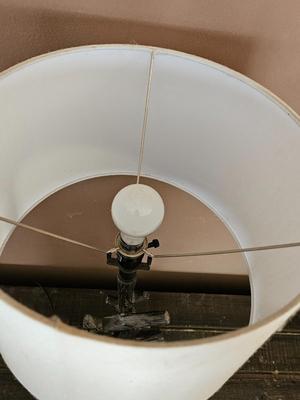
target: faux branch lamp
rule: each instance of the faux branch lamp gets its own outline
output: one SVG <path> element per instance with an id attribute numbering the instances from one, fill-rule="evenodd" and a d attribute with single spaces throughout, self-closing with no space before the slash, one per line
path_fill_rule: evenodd
<path id="1" fill-rule="evenodd" d="M 140 153 L 139 173 L 171 184 L 188 192 L 209 206 L 230 229 L 242 248 L 267 244 L 294 243 L 289 249 L 245 252 L 249 268 L 252 304 L 250 326 L 211 338 L 167 343 L 147 343 L 91 334 L 41 316 L 0 292 L 0 351 L 8 366 L 20 382 L 39 400 L 144 399 L 205 400 L 215 393 L 225 382 L 274 332 L 281 329 L 300 308 L 300 248 L 296 245 L 300 238 L 300 141 L 299 116 L 272 93 L 246 77 L 225 67 L 201 58 L 165 49 L 139 46 L 108 45 L 82 47 L 59 51 L 35 58 L 3 72 L 0 76 L 0 214 L 14 221 L 19 221 L 43 199 L 59 189 L 78 181 L 101 175 L 136 174 L 138 157 Z M 157 227 L 163 217 L 163 202 L 152 192 L 144 195 L 120 192 L 113 209 L 114 223 L 123 227 L 123 241 L 135 246 Z M 137 209 L 141 216 L 153 211 L 155 216 L 144 225 L 136 224 L 127 214 Z M 11 224 L 0 223 L 0 243 L 3 249 L 12 231 Z M 124 206 L 134 198 L 134 210 Z M 174 255 L 179 256 L 180 249 L 174 249 Z"/>

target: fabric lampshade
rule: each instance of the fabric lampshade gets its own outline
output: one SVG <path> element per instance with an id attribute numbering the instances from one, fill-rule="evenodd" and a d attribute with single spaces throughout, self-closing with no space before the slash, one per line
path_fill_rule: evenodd
<path id="1" fill-rule="evenodd" d="M 127 45 L 83 46 L 37 57 L 0 74 L 0 214 L 18 220 L 51 193 L 74 182 L 96 176 L 136 173 L 150 56 L 155 52 L 148 125 L 142 174 L 164 181 L 187 191 L 210 207 L 231 230 L 241 247 L 300 240 L 300 158 L 300 117 L 272 93 L 246 77 L 225 67 L 201 58 L 165 49 Z M 43 317 L 21 305 L 0 291 L 0 351 L 8 366 L 23 385 L 40 400 L 125 399 L 206 400 L 274 333 L 300 308 L 300 248 L 288 249 L 247 254 L 252 296 L 251 319 L 248 327 L 211 338 L 169 343 L 146 343 L 96 336 Z M 13 229 L 8 224 L 0 224 L 0 244 L 3 248 Z"/>

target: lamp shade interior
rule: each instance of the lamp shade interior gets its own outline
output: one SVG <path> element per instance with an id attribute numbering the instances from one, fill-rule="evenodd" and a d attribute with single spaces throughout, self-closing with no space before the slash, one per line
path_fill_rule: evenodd
<path id="1" fill-rule="evenodd" d="M 0 279 L 8 283 L 30 284 L 38 278 L 40 283 L 53 286 L 57 285 L 95 287 L 115 287 L 116 271 L 107 266 L 106 255 L 25 230 L 19 227 L 10 236 L 1 255 Z M 97 177 L 77 182 L 53 193 L 36 206 L 22 219 L 23 223 L 52 232 L 105 249 L 110 249 L 114 244 L 118 231 L 112 221 L 111 208 L 114 197 L 122 188 L 136 182 L 136 176 L 115 175 Z M 237 248 L 237 244 L 231 233 L 217 216 L 206 206 L 193 196 L 171 185 L 149 178 L 142 177 L 141 182 L 155 189 L 163 198 L 166 212 L 161 227 L 148 237 L 149 241 L 159 237 L 160 247 L 150 250 L 154 253 L 171 253 L 175 250 L 186 253 L 192 249 L 206 250 Z M 138 279 L 139 287 L 147 290 L 197 292 L 205 290 L 220 291 L 249 292 L 248 266 L 244 254 L 233 254 L 224 256 L 171 258 L 157 258 L 151 264 L 151 273 L 139 270 Z"/>
<path id="2" fill-rule="evenodd" d="M 241 76 L 214 64 L 194 57 L 158 50 L 155 56 L 152 88 L 143 174 L 171 183 L 193 194 L 215 211 L 233 232 L 242 247 L 298 240 L 300 233 L 298 206 L 300 194 L 298 151 L 300 140 L 298 121 L 283 105 L 268 93 Z M 1 131 L 5 133 L 1 147 L 1 190 L 3 194 L 0 206 L 2 214 L 18 219 L 43 198 L 59 188 L 87 177 L 112 174 L 132 174 L 136 171 L 150 50 L 145 48 L 127 47 L 88 47 L 81 49 L 56 53 L 44 58 L 40 58 L 3 74 L 0 85 Z M 258 254 L 248 255 L 253 295 L 253 322 L 283 306 L 298 293 L 298 248 Z M 1 242 L 4 243 L 11 228 L 1 223 Z"/>
<path id="3" fill-rule="evenodd" d="M 147 134 L 142 174 L 177 186 L 199 199 L 219 216 L 242 247 L 300 240 L 300 174 L 299 151 L 300 147 L 299 120 L 296 114 L 272 94 L 250 80 L 224 67 L 200 58 L 167 50 L 133 46 L 91 46 L 62 51 L 38 58 L 3 73 L 0 80 L 0 129 L 1 133 L 0 182 L 1 197 L 0 214 L 19 220 L 43 199 L 58 189 L 80 180 L 98 176 L 136 173 L 147 83 L 147 74 L 152 50 L 155 52 Z M 258 324 L 238 336 L 203 344 L 200 354 L 195 353 L 196 342 L 188 347 L 170 347 L 167 359 L 162 355 L 163 347 L 147 350 L 151 382 L 156 382 L 155 370 L 163 358 L 170 368 L 168 373 L 164 372 L 165 382 L 162 389 L 165 398 L 206 398 L 277 329 L 297 310 L 300 278 L 299 260 L 300 250 L 294 249 L 247 254 L 252 294 L 252 324 Z M 147 400 L 156 396 L 155 385 L 148 387 L 144 368 L 139 371 L 138 364 L 143 364 L 141 348 L 127 345 L 117 348 L 109 341 L 103 341 L 103 354 L 107 355 L 118 350 L 118 355 L 140 374 L 134 378 L 136 383 L 148 388 Z M 76 374 L 76 361 L 81 345 L 85 348 L 84 363 L 88 364 L 95 349 L 92 341 L 74 336 L 67 342 L 66 333 L 60 331 L 58 340 L 68 354 L 67 366 L 71 369 L 69 385 Z M 181 357 L 188 358 L 192 364 L 201 358 L 201 365 L 189 375 L 182 376 L 182 389 L 167 391 L 174 376 L 176 360 Z M 47 343 L 54 343 L 52 328 L 34 321 L 32 328 L 37 336 L 41 329 L 48 338 Z M 0 240 L 3 248 L 11 232 L 11 227 L 0 224 Z M 231 347 L 244 348 L 226 368 L 227 353 Z M 13 308 L 12 312 L 20 325 L 31 329 L 24 316 Z M 199 375 L 204 379 L 202 397 L 197 397 L 195 389 Z M 105 358 L 108 364 L 107 373 L 113 370 L 115 357 Z M 10 346 L 10 338 L 4 335 L 1 345 L 3 349 Z M 11 359 L 24 381 L 29 382 L 32 378 L 22 372 Z M 104 384 L 104 399 L 115 398 Z M 4 316 L 9 312 L 9 303 L 3 303 L 1 310 Z M 43 381 L 35 389 L 35 393 L 43 394 Z M 67 387 L 66 391 L 79 399 L 83 391 L 77 394 Z M 272 320 L 272 315 L 282 309 L 282 313 Z M 263 324 L 264 318 L 269 318 L 267 328 Z M 128 386 L 128 400 L 133 386 Z M 122 379 L 127 382 L 129 377 L 125 374 Z M 283 308 L 293 301 L 291 308 Z M 85 388 L 90 378 L 86 375 Z M 71 346 L 78 349 L 73 354 Z M 49 372 L 46 362 L 44 372 Z"/>

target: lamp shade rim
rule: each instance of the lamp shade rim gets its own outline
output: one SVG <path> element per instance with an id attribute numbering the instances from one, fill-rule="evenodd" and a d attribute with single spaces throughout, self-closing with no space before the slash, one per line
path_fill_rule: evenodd
<path id="1" fill-rule="evenodd" d="M 233 77 L 254 88 L 278 105 L 291 117 L 300 125 L 300 115 L 282 99 L 270 90 L 258 82 L 235 70 L 219 63 L 198 55 L 195 55 L 181 51 L 165 48 L 147 45 L 127 44 L 92 44 L 90 45 L 76 46 L 57 50 L 31 57 L 12 66 L 0 72 L 0 79 L 1 79 L 14 72 L 25 67 L 47 59 L 71 53 L 78 52 L 101 50 L 123 50 L 150 51 L 154 51 L 158 54 L 166 54 L 188 59 L 208 66 Z"/>

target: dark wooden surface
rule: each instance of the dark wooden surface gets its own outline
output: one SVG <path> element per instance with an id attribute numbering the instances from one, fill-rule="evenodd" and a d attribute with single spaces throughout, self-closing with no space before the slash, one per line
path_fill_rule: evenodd
<path id="1" fill-rule="evenodd" d="M 282 332 L 275 334 L 271 340 L 260 349 L 256 353 L 223 387 L 212 399 L 217 400 L 300 400 L 300 314 L 298 314 Z M 171 315 L 171 325 L 164 331 L 165 339 L 169 341 L 175 340 L 199 338 L 223 333 L 247 325 L 250 308 L 250 297 L 238 295 L 166 293 L 150 292 L 148 302 L 142 302 L 138 304 L 138 311 L 162 310 L 167 309 Z M 112 308 L 105 303 L 106 293 L 95 289 L 65 289 L 47 288 L 46 292 L 40 287 L 31 288 L 23 287 L 3 287 L 8 293 L 31 308 L 47 316 L 53 315 L 53 310 L 64 322 L 80 328 L 84 314 L 88 313 L 100 316 L 113 314 Z M 33 397 L 17 382 L 0 357 L 0 400 L 29 400 Z"/>

